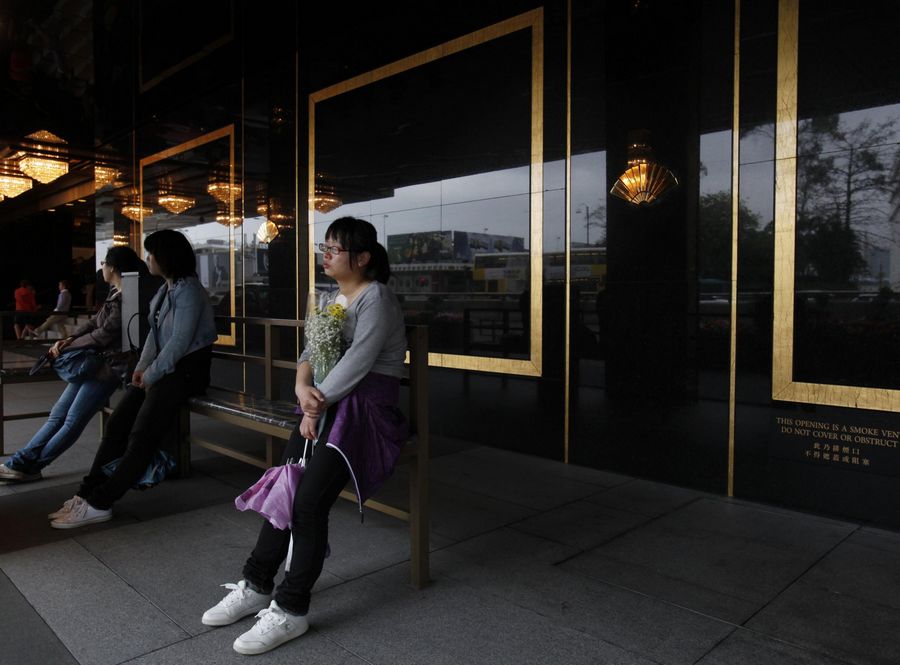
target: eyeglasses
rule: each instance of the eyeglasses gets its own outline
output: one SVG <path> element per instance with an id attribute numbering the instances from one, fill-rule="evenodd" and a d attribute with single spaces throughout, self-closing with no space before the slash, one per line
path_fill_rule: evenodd
<path id="1" fill-rule="evenodd" d="M 324 243 L 320 243 L 316 246 L 320 252 L 329 254 L 333 255 L 335 254 L 339 254 L 343 252 L 349 252 L 350 250 L 341 248 L 335 245 L 329 246 Z"/>

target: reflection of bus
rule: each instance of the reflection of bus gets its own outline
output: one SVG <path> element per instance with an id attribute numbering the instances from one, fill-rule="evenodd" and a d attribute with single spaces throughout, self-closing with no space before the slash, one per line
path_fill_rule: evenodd
<path id="1" fill-rule="evenodd" d="M 477 291 L 497 293 L 518 293 L 527 289 L 529 285 L 529 276 L 530 256 L 529 252 L 498 252 L 494 253 L 474 254 L 473 259 L 473 278 Z"/>
<path id="2" fill-rule="evenodd" d="M 476 254 L 473 258 L 473 279 L 477 291 L 500 293 L 519 293 L 529 288 L 530 272 L 530 254 L 526 252 L 506 252 L 504 253 Z M 606 249 L 599 247 L 572 248 L 570 255 L 570 274 L 572 282 L 588 283 L 602 289 L 606 274 Z M 550 252 L 543 255 L 544 282 L 562 282 L 565 278 L 565 264 L 566 256 L 564 252 Z"/>

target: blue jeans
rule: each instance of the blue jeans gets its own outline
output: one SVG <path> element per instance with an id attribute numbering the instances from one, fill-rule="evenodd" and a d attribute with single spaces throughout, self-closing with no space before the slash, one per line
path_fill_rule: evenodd
<path id="1" fill-rule="evenodd" d="M 15 453 L 6 463 L 9 468 L 29 474 L 37 473 L 52 462 L 74 444 L 92 418 L 103 406 L 118 386 L 119 382 L 103 381 L 92 379 L 87 379 L 82 382 L 69 384 L 52 408 L 48 419 L 23 449 Z"/>

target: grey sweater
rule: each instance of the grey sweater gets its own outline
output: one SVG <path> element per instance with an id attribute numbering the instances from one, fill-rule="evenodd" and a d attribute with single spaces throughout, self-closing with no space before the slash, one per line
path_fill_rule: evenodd
<path id="1" fill-rule="evenodd" d="M 403 315 L 397 298 L 387 286 L 374 281 L 349 305 L 342 332 L 347 350 L 319 387 L 328 405 L 338 401 L 352 391 L 361 380 L 370 372 L 403 378 L 406 374 L 404 363 L 407 345 Z M 320 307 L 333 304 L 339 293 L 335 290 L 327 295 Z M 298 361 L 298 365 L 309 360 L 309 353 L 304 349 Z"/>

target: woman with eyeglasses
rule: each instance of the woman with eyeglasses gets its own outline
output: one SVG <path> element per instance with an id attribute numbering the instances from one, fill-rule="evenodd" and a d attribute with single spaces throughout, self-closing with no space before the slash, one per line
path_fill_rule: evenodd
<path id="1" fill-rule="evenodd" d="M 212 344 L 218 339 L 209 295 L 196 276 L 196 258 L 189 241 L 178 231 L 165 229 L 150 234 L 144 241 L 149 272 L 166 280 L 150 303 L 149 314 L 150 329 L 129 385 L 108 421 L 90 471 L 76 495 L 64 503 L 61 509 L 50 515 L 52 528 L 69 529 L 111 520 L 113 505 L 144 475 L 160 444 L 175 425 L 179 409 L 189 396 L 204 392 L 209 383 Z M 104 471 L 104 467 L 115 460 L 119 460 L 110 477 Z"/>
<path id="2" fill-rule="evenodd" d="M 34 481 L 42 478 L 42 470 L 72 446 L 81 434 L 90 420 L 103 406 L 121 382 L 117 370 L 127 371 L 123 366 L 106 372 L 105 365 L 98 374 L 69 383 L 52 408 L 48 419 L 27 444 L 0 467 L 0 480 L 13 483 Z M 132 249 L 127 247 L 111 247 L 101 268 L 104 281 L 110 285 L 110 292 L 97 314 L 81 325 L 69 336 L 56 342 L 49 350 L 50 357 L 56 359 L 64 350 L 93 349 L 99 352 L 120 349 L 122 340 L 121 289 L 123 272 L 137 272 L 144 276 L 149 276 L 147 267 Z"/>
<path id="3" fill-rule="evenodd" d="M 387 252 L 377 241 L 375 226 L 363 220 L 344 216 L 327 228 L 325 242 L 317 246 L 323 254 L 323 272 L 337 282 L 338 289 L 327 295 L 320 308 L 339 303 L 347 310 L 342 332 L 346 351 L 321 384 L 315 387 L 307 351 L 298 360 L 295 389 L 301 413 L 299 422 L 286 447 L 281 463 L 303 456 L 304 440 L 317 441 L 293 501 L 291 527 L 280 530 L 264 521 L 254 549 L 243 568 L 243 580 L 226 586 L 231 592 L 202 616 L 202 623 L 213 626 L 229 625 L 247 615 L 259 613 L 255 626 L 237 638 L 232 647 L 241 654 L 264 653 L 307 632 L 311 590 L 322 570 L 328 543 L 328 520 L 331 507 L 351 477 L 361 505 L 391 474 L 407 435 L 405 422 L 397 407 L 407 345 L 403 315 L 398 300 L 386 284 L 390 274 Z M 288 571 L 276 589 L 273 581 L 282 562 Z M 293 534 L 290 560 L 285 562 Z"/>

